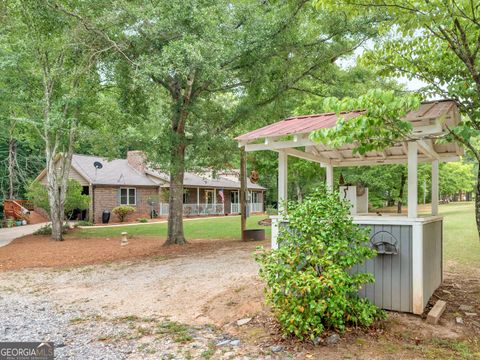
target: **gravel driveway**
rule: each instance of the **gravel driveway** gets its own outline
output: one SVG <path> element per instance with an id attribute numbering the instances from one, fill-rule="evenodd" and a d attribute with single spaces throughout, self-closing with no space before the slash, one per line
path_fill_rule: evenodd
<path id="1" fill-rule="evenodd" d="M 260 358 L 253 349 L 223 330 L 225 325 L 235 324 L 237 320 L 256 313 L 262 306 L 262 287 L 257 277 L 258 268 L 252 256 L 256 244 L 238 243 L 230 248 L 224 248 L 208 254 L 191 255 L 167 260 L 161 259 L 90 266 L 68 269 L 35 269 L 0 273 L 0 336 L 2 341 L 54 341 L 56 345 L 56 354 L 59 359 L 86 359 L 201 358 L 215 352 L 217 358 L 249 358 Z"/>

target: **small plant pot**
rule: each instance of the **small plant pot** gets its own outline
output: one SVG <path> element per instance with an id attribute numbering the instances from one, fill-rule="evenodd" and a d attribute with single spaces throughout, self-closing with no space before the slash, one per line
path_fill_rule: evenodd
<path id="1" fill-rule="evenodd" d="M 22 221 L 20 220 L 18 220 L 15 222 L 16 226 L 22 226 Z"/>

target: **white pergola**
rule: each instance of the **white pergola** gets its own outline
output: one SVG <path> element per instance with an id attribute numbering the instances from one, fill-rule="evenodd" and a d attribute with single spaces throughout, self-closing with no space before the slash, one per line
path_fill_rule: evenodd
<path id="1" fill-rule="evenodd" d="M 399 139 L 393 146 L 381 151 L 374 151 L 361 155 L 352 153 L 356 144 L 348 144 L 336 150 L 310 140 L 310 134 L 316 130 L 334 127 L 338 117 L 333 113 L 292 117 L 250 132 L 236 138 L 239 144 L 246 152 L 270 150 L 278 153 L 278 200 L 279 206 L 287 197 L 287 181 L 288 157 L 291 156 L 318 163 L 326 169 L 326 185 L 333 190 L 334 184 L 334 167 L 367 166 L 389 164 L 407 164 L 408 172 L 408 217 L 395 215 L 377 216 L 362 214 L 353 217 L 354 223 L 370 227 L 373 235 L 384 232 L 384 228 L 397 229 L 402 251 L 397 257 L 375 257 L 374 273 L 383 279 L 373 293 L 364 294 L 377 305 L 386 309 L 411 312 L 415 314 L 421 314 L 433 292 L 442 282 L 443 220 L 438 214 L 439 182 L 439 163 L 459 160 L 464 150 L 455 143 L 448 143 L 442 138 L 449 129 L 456 126 L 461 121 L 456 102 L 449 100 L 423 102 L 418 110 L 411 112 L 403 119 L 412 123 L 413 130 L 407 139 Z M 418 186 L 418 163 L 431 163 L 432 203 L 431 216 L 419 217 L 417 209 Z M 272 248 L 276 248 L 279 224 L 284 220 L 278 217 L 272 217 Z M 352 118 L 362 112 L 352 112 L 343 114 L 344 118 Z M 384 270 L 383 261 L 392 261 Z M 397 292 L 393 302 L 392 288 Z M 396 271 L 397 279 L 393 278 L 392 271 Z M 385 282 L 385 276 L 390 276 L 390 280 Z M 403 302 L 397 303 L 399 298 L 403 298 Z M 391 301 L 383 301 L 390 297 Z"/>
<path id="2" fill-rule="evenodd" d="M 372 151 L 363 155 L 353 154 L 354 144 L 349 144 L 337 149 L 330 148 L 323 144 L 313 142 L 309 137 L 312 132 L 321 129 L 335 126 L 337 118 L 335 113 L 292 117 L 253 131 L 236 138 L 240 147 L 244 147 L 246 152 L 269 150 L 278 152 L 278 199 L 280 204 L 287 196 L 287 178 L 288 156 L 292 156 L 321 164 L 326 170 L 326 183 L 328 187 L 333 188 L 333 167 L 368 166 L 388 164 L 408 164 L 408 218 L 417 218 L 417 191 L 418 184 L 417 167 L 418 163 L 430 162 L 432 166 L 432 215 L 438 215 L 438 174 L 439 162 L 458 161 L 464 150 L 455 143 L 446 143 L 439 140 L 445 133 L 447 128 L 453 128 L 459 123 L 460 117 L 456 103 L 450 100 L 423 102 L 418 110 L 411 112 L 403 119 L 412 122 L 413 130 L 409 139 L 400 139 L 396 144 L 382 151 Z M 342 115 L 348 118 L 353 118 L 361 112 L 353 112 Z"/>

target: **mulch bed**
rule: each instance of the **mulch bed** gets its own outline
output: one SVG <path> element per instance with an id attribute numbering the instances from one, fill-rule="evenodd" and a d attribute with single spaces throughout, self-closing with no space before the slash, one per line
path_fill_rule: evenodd
<path id="1" fill-rule="evenodd" d="M 45 267 L 69 267 L 92 264 L 105 263 L 121 260 L 129 260 L 143 258 L 166 258 L 197 253 L 208 252 L 224 247 L 241 247 L 248 246 L 253 248 L 259 243 L 244 243 L 232 240 L 192 240 L 186 245 L 163 246 L 165 238 L 142 236 L 134 236 L 129 239 L 129 244 L 121 247 L 119 238 L 100 237 L 96 238 L 77 238 L 70 236 L 63 241 L 54 241 L 48 236 L 29 235 L 15 240 L 8 245 L 0 248 L 0 271 L 28 268 Z"/>

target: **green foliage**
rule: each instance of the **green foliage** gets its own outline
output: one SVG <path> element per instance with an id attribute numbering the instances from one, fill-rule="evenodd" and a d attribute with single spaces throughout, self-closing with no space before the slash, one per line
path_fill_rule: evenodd
<path id="1" fill-rule="evenodd" d="M 80 183 L 73 179 L 69 179 L 68 181 L 65 204 L 65 216 L 68 218 L 71 213 L 75 210 L 85 210 L 89 208 L 89 195 L 82 195 L 82 187 Z M 45 210 L 45 211 L 50 212 L 47 189 L 44 185 L 34 180 L 30 185 L 27 192 L 27 198 L 32 201 L 35 206 Z"/>
<path id="2" fill-rule="evenodd" d="M 417 95 L 399 96 L 393 91 L 384 91 L 380 89 L 374 89 L 356 98 L 347 97 L 340 100 L 332 97 L 325 99 L 324 104 L 325 109 L 336 113 L 339 119 L 335 127 L 315 131 L 311 135 L 312 140 L 324 143 L 336 148 L 349 144 L 357 144 L 354 150 L 361 154 L 374 150 L 382 149 L 392 145 L 396 140 L 408 138 L 412 128 L 411 122 L 401 120 L 408 112 L 420 107 L 420 99 Z M 358 111 L 358 116 L 353 117 L 349 114 L 341 114 L 346 111 Z"/>
<path id="3" fill-rule="evenodd" d="M 149 220 L 146 218 L 140 218 L 136 220 L 140 223 L 148 223 Z"/>
<path id="4" fill-rule="evenodd" d="M 312 339 L 329 329 L 344 331 L 347 325 L 369 326 L 377 319 L 383 316 L 382 312 L 367 300 L 358 298 L 358 291 L 362 285 L 375 281 L 372 274 L 352 274 L 348 271 L 355 265 L 375 256 L 375 252 L 368 245 L 368 237 L 365 231 L 353 223 L 349 213 L 349 204 L 340 201 L 337 193 L 319 189 L 307 197 L 303 203 L 292 202 L 288 203 L 288 227 L 281 228 L 278 239 L 279 249 L 261 253 L 256 257 L 261 266 L 260 275 L 266 282 L 266 296 L 285 332 L 296 336 L 302 339 L 306 337 Z"/>
<path id="5" fill-rule="evenodd" d="M 124 222 L 127 216 L 134 213 L 136 210 L 134 207 L 126 205 L 121 205 L 112 209 L 112 212 L 118 217 L 120 222 Z"/>
<path id="6" fill-rule="evenodd" d="M 445 163 L 440 165 L 439 180 L 439 189 L 442 197 L 457 194 L 462 191 L 469 192 L 474 190 L 475 182 L 475 177 L 473 173 L 473 164 L 457 162 L 453 163 Z"/>
<path id="7" fill-rule="evenodd" d="M 39 229 L 37 230 L 32 234 L 37 235 L 51 235 L 52 233 L 52 226 L 49 224 L 43 226 Z M 63 225 L 62 228 L 62 233 L 65 234 L 67 233 L 68 226 L 67 225 Z"/>
<path id="8" fill-rule="evenodd" d="M 93 223 L 89 221 L 85 220 L 81 220 L 76 223 L 76 226 L 93 226 Z"/>

